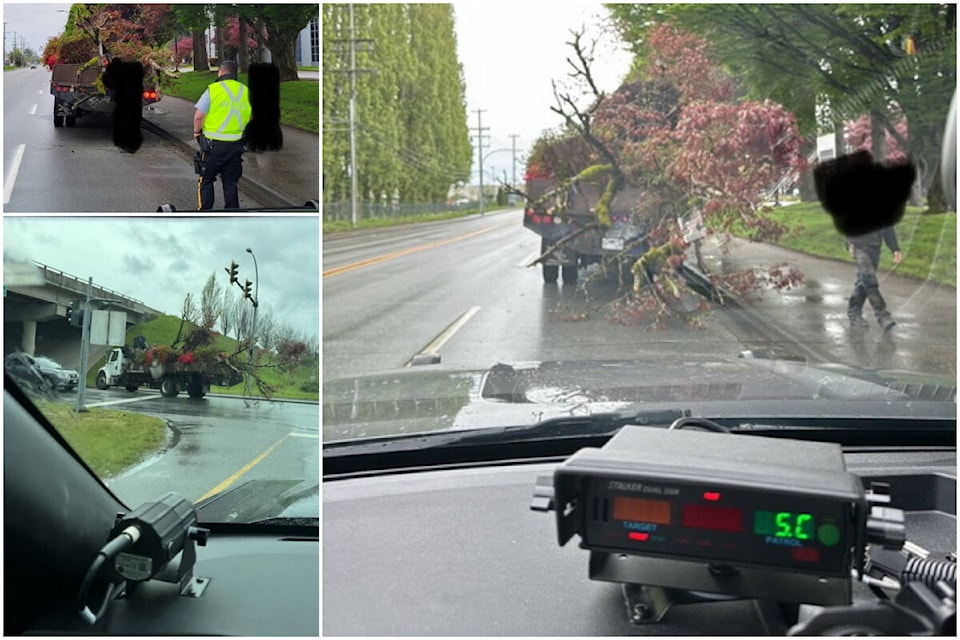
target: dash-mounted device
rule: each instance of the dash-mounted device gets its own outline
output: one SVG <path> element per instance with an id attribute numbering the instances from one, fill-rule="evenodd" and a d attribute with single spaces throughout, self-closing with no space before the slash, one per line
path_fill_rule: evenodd
<path id="1" fill-rule="evenodd" d="M 539 478 L 531 508 L 540 511 L 555 510 L 559 545 L 563 546 L 575 534 L 580 536 L 580 546 L 591 551 L 589 577 L 593 579 L 746 597 L 759 597 L 826 605 L 850 603 L 852 572 L 862 572 L 866 543 L 890 535 L 893 547 L 902 544 L 903 526 L 895 520 L 884 529 L 885 508 L 874 507 L 859 478 L 845 469 L 841 448 L 836 444 L 685 430 L 624 427 L 601 448 L 583 448 L 557 467 L 552 477 Z M 868 537 L 868 521 L 878 525 L 878 533 Z"/>
<path id="2" fill-rule="evenodd" d="M 94 559 L 81 586 L 79 600 L 81 618 L 90 624 L 94 624 L 101 618 L 115 595 L 129 593 L 140 583 L 154 579 L 178 584 L 181 596 L 200 597 L 210 579 L 194 577 L 193 570 L 196 559 L 195 541 L 204 547 L 210 531 L 198 526 L 197 514 L 194 505 L 176 492 L 168 492 L 155 501 L 148 502 L 127 513 L 119 513 L 107 542 Z M 98 610 L 95 614 L 88 606 L 90 588 L 98 577 L 109 582 Z M 179 563 L 172 562 L 179 556 Z"/>

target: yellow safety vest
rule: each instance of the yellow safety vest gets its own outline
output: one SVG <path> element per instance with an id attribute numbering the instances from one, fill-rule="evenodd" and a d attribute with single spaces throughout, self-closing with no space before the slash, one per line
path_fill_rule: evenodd
<path id="1" fill-rule="evenodd" d="M 223 80 L 211 84 L 208 88 L 210 95 L 210 108 L 204 120 L 202 130 L 205 137 L 212 140 L 227 141 L 237 141 L 241 139 L 244 131 L 250 119 L 251 111 L 247 87 L 235 80 Z"/>

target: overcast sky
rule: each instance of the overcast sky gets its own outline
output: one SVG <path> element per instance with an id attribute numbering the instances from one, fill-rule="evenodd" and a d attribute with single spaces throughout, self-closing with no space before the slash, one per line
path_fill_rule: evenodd
<path id="1" fill-rule="evenodd" d="M 615 90 L 630 67 L 631 58 L 616 35 L 609 29 L 603 29 L 607 13 L 600 3 L 570 3 L 537 1 L 511 2 L 480 2 L 469 0 L 454 3 L 459 58 L 463 66 L 470 128 L 477 126 L 476 109 L 483 109 L 482 122 L 490 138 L 484 142 L 484 150 L 511 149 L 511 134 L 517 134 L 517 178 L 522 181 L 524 166 L 520 159 L 544 130 L 562 124 L 562 119 L 549 109 L 554 103 L 551 80 L 565 81 L 570 68 L 566 60 L 573 50 L 565 44 L 571 40 L 570 30 L 586 26 L 588 36 L 598 41 L 593 69 L 600 88 L 608 92 Z M 511 179 L 511 152 L 496 152 L 484 161 L 485 180 L 493 173 L 499 177 L 505 169 Z M 479 173 L 474 142 L 474 181 Z"/>
<path id="2" fill-rule="evenodd" d="M 308 336 L 319 338 L 319 221 L 317 217 L 149 218 L 104 218 L 16 217 L 6 216 L 3 222 L 4 259 L 35 260 L 84 280 L 92 276 L 95 284 L 117 291 L 171 315 L 179 316 L 186 293 L 193 293 L 195 300 L 212 272 L 225 289 L 229 279 L 225 270 L 232 258 L 239 264 L 239 279 L 255 281 L 253 259 L 244 249 L 252 247 L 258 261 L 260 313 L 269 311 L 278 323 L 285 321 Z"/>
<path id="3" fill-rule="evenodd" d="M 48 39 L 61 33 L 66 23 L 68 10 L 72 4 L 58 3 L 54 4 L 40 3 L 3 3 L 3 21 L 5 25 L 5 53 L 14 50 L 14 39 L 16 31 L 16 41 L 19 46 L 21 35 L 26 47 L 31 49 L 38 54 L 42 53 Z"/>

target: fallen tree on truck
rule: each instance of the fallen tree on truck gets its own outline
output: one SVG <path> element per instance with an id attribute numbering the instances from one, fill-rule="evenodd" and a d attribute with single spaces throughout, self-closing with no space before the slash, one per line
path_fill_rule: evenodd
<path id="1" fill-rule="evenodd" d="M 627 302 L 618 305 L 622 316 L 658 323 L 675 316 L 693 322 L 704 304 L 691 304 L 691 280 L 702 291 L 702 283 L 727 281 L 739 287 L 791 287 L 802 279 L 800 272 L 776 265 L 747 279 L 738 274 L 700 274 L 690 279 L 690 270 L 706 271 L 698 250 L 703 233 L 726 233 L 733 229 L 756 240 L 772 240 L 786 229 L 764 214 L 764 194 L 785 175 L 805 166 L 794 116 L 775 103 L 734 100 L 732 79 L 710 62 L 708 45 L 694 35 L 656 24 L 647 32 L 651 43 L 660 53 L 655 62 L 635 72 L 609 96 L 598 89 L 591 72 L 591 60 L 577 32 L 570 43 L 574 53 L 571 75 L 587 87 L 591 105 L 583 109 L 573 95 L 554 88 L 556 103 L 551 109 L 565 119 L 563 130 L 539 138 L 528 159 L 524 225 L 542 236 L 541 256 L 533 262 L 543 265 L 545 282 L 556 281 L 556 265 L 563 268 L 564 280 L 575 280 L 578 268 L 599 261 L 598 277 L 612 273 L 633 283 Z M 697 265 L 688 264 L 688 249 L 694 248 Z"/>

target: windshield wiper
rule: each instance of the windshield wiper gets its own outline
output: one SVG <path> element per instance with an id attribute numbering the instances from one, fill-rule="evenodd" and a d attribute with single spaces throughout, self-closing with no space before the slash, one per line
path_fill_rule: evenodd
<path id="1" fill-rule="evenodd" d="M 247 524 L 252 524 L 278 526 L 305 526 L 314 527 L 318 526 L 319 521 L 319 517 L 270 517 L 253 520 Z"/>
<path id="2" fill-rule="evenodd" d="M 367 438 L 360 440 L 326 442 L 323 447 L 325 477 L 386 469 L 417 468 L 439 464 L 457 464 L 521 458 L 552 457 L 569 454 L 571 448 L 597 445 L 627 425 L 661 427 L 665 428 L 679 418 L 691 415 L 689 411 L 680 409 L 628 410 L 552 418 L 530 425 L 499 427 Z"/>
<path id="3" fill-rule="evenodd" d="M 532 425 L 485 428 L 376 437 L 356 440 L 324 442 L 324 479 L 371 474 L 383 471 L 417 471 L 434 468 L 516 461 L 539 461 L 569 456 L 581 447 L 600 446 L 621 428 L 628 425 L 667 428 L 678 419 L 693 416 L 693 409 L 659 409 L 631 407 L 617 412 L 551 418 Z M 868 417 L 862 414 L 832 415 L 774 416 L 767 411 L 755 413 L 740 405 L 737 410 L 710 414 L 710 421 L 732 433 L 835 442 L 846 447 L 952 446 L 955 442 L 955 414 L 947 415 L 942 408 L 929 415 L 886 417 Z"/>

